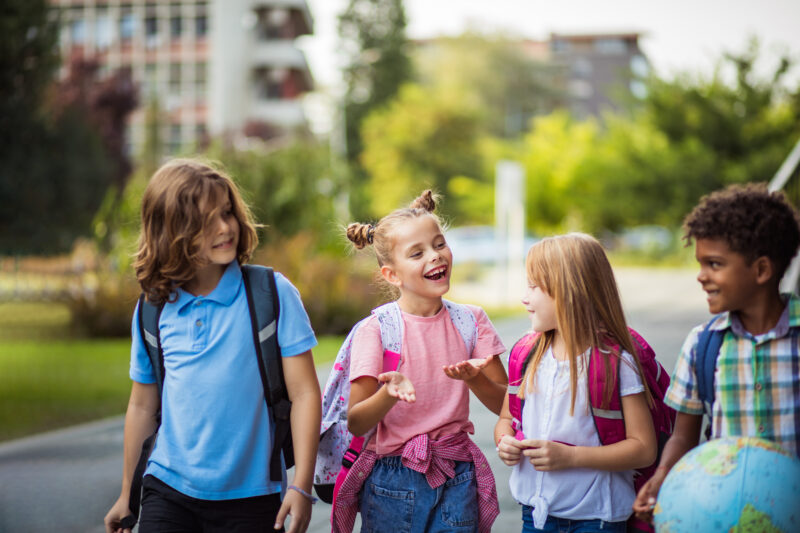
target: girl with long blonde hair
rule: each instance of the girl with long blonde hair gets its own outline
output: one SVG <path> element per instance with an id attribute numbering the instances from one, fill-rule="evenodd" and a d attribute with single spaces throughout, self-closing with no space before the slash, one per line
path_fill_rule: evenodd
<path id="1" fill-rule="evenodd" d="M 528 284 L 522 299 L 536 336 L 527 360 L 519 395 L 524 401 L 521 420 L 525 438 L 516 438 L 507 398 L 494 431 L 500 459 L 509 466 L 514 466 L 510 481 L 511 493 L 523 506 L 523 532 L 548 531 L 625 531 L 634 497 L 633 470 L 652 464 L 657 452 L 656 436 L 649 410 L 650 395 L 625 319 L 613 272 L 601 244 L 589 235 L 575 233 L 543 239 L 530 249 L 526 261 Z M 613 391 L 611 358 L 618 358 L 619 384 L 625 427 L 625 440 L 609 445 L 601 445 L 590 409 L 588 378 L 589 359 L 594 349 L 601 353 L 605 368 L 604 402 L 609 402 Z"/>

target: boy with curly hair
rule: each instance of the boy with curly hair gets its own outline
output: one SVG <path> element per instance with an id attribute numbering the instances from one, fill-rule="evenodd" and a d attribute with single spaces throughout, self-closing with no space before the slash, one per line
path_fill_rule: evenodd
<path id="1" fill-rule="evenodd" d="M 793 454 L 800 455 L 800 302 L 795 294 L 780 294 L 779 284 L 800 244 L 798 214 L 781 192 L 769 192 L 764 184 L 732 186 L 705 196 L 683 222 L 687 247 L 694 240 L 696 258 L 700 265 L 698 280 L 707 294 L 708 310 L 716 316 L 709 322 L 693 328 L 685 341 L 664 401 L 677 411 L 674 433 L 666 443 L 656 474 L 639 490 L 633 509 L 641 519 L 650 519 L 657 495 L 667 473 L 680 458 L 699 443 L 704 409 L 698 390 L 697 360 L 699 339 L 705 329 L 723 331 L 716 366 L 713 392 L 711 438 L 730 436 L 751 436 L 772 440 Z"/>

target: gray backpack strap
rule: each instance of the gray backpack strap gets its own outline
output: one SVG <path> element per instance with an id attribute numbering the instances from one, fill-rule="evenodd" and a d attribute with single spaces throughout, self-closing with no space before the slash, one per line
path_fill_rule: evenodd
<path id="1" fill-rule="evenodd" d="M 477 325 L 477 321 L 474 314 L 467 305 L 459 304 L 447 300 L 443 300 L 452 321 L 461 336 L 463 340 L 469 356 L 471 356 L 476 346 L 478 332 Z"/>
<path id="2" fill-rule="evenodd" d="M 159 396 L 163 390 L 164 376 L 164 365 L 163 352 L 160 340 L 159 323 L 160 315 L 164 306 L 163 302 L 158 305 L 148 302 L 144 294 L 139 296 L 138 311 L 138 316 L 139 330 L 155 374 L 158 386 Z"/>
<path id="3" fill-rule="evenodd" d="M 160 340 L 159 325 L 160 315 L 163 309 L 164 303 L 157 305 L 148 302 L 143 293 L 138 300 L 137 315 L 140 334 L 155 374 L 160 398 L 162 394 L 165 374 L 163 352 Z M 132 529 L 138 521 L 141 501 L 143 477 L 147 466 L 148 460 L 154 446 L 161 420 L 161 410 L 159 409 L 156 418 L 157 425 L 154 433 L 143 441 L 141 451 L 131 481 L 129 500 L 129 508 L 131 514 L 121 519 L 121 528 Z"/>
<path id="4" fill-rule="evenodd" d="M 276 284 L 273 269 L 258 265 L 242 265 L 241 270 L 248 303 L 254 342 L 258 359 L 258 366 L 266 401 L 274 422 L 272 454 L 269 468 L 271 481 L 282 481 L 283 467 L 281 463 L 281 451 L 286 468 L 292 467 L 294 463 L 290 418 L 291 403 L 289 400 L 283 373 L 280 347 L 278 342 L 277 329 L 280 311 Z"/>

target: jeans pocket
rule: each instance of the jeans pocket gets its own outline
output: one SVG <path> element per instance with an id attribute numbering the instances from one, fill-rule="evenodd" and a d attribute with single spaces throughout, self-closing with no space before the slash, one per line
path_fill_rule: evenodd
<path id="1" fill-rule="evenodd" d="M 445 483 L 442 497 L 441 510 L 441 520 L 450 527 L 469 528 L 473 529 L 477 527 L 478 515 L 477 486 L 474 469 L 472 469 L 457 475 Z"/>
<path id="2" fill-rule="evenodd" d="M 361 504 L 361 508 L 363 524 L 363 531 L 371 533 L 387 532 L 410 533 L 414 508 L 415 494 L 413 490 L 394 490 L 385 488 L 370 482 L 365 488 Z"/>

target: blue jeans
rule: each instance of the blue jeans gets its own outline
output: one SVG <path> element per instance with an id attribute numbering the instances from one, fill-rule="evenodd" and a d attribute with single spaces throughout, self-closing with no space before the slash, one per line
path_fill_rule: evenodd
<path id="1" fill-rule="evenodd" d="M 573 520 L 548 516 L 542 529 L 535 528 L 533 524 L 532 511 L 532 507 L 523 505 L 522 512 L 523 526 L 522 533 L 593 533 L 597 532 L 626 533 L 627 521 L 611 522 L 596 519 L 582 520 Z"/>
<path id="2" fill-rule="evenodd" d="M 432 489 L 427 482 L 425 475 L 403 466 L 399 456 L 379 458 L 359 494 L 359 508 L 362 519 L 362 533 L 392 532 L 397 533 L 478 532 L 477 484 L 473 464 L 469 462 L 456 462 L 454 477 L 436 489 Z"/>

